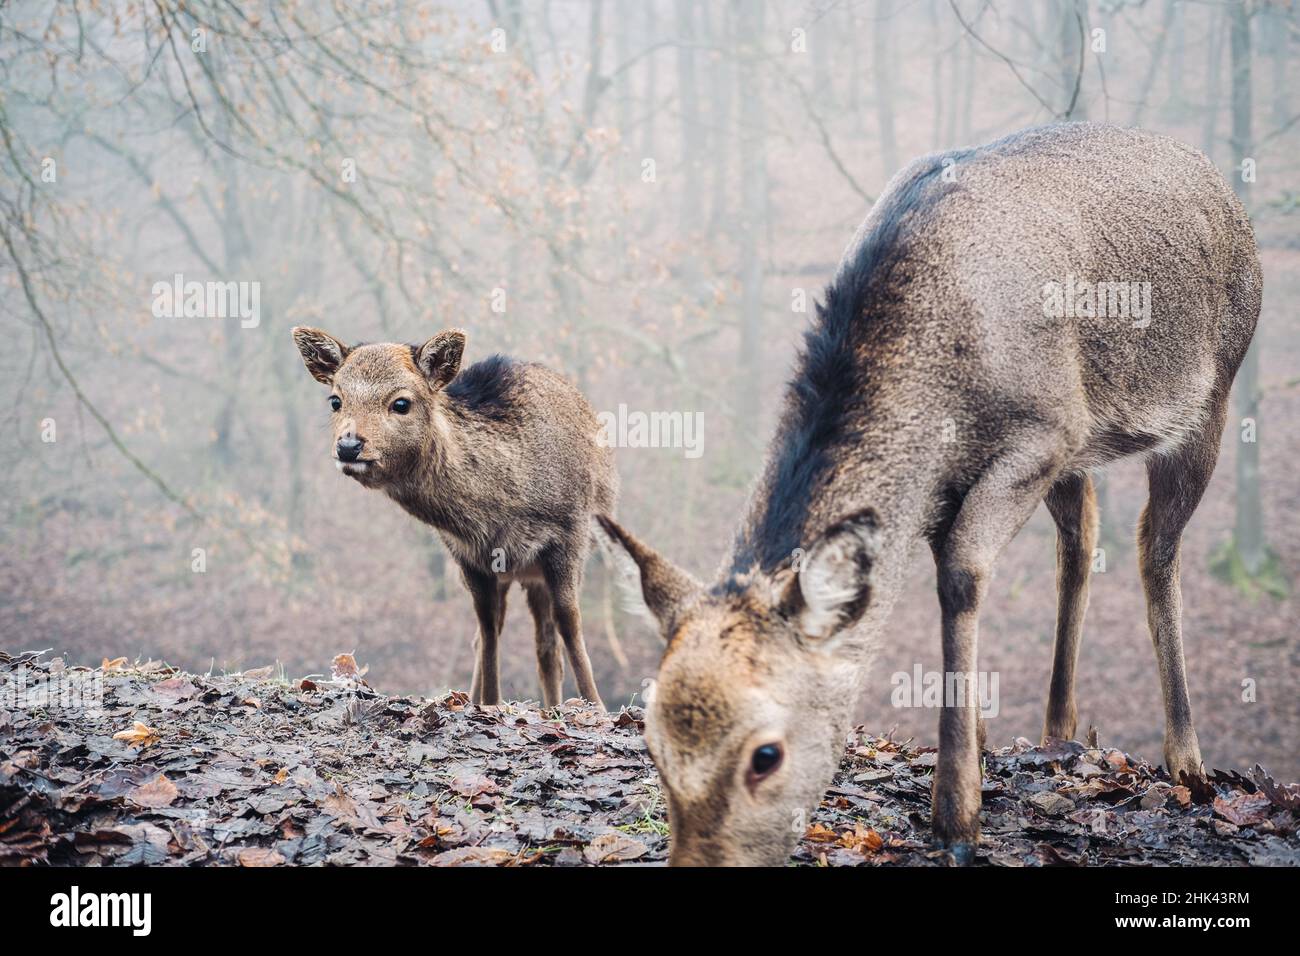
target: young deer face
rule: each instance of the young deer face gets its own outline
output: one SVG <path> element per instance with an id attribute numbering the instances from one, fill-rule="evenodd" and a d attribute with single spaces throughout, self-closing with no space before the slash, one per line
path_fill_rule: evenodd
<path id="1" fill-rule="evenodd" d="M 332 411 L 332 455 L 340 471 L 369 487 L 377 487 L 406 475 L 436 442 L 441 418 L 442 391 L 458 372 L 465 341 L 461 330 L 443 331 L 418 347 L 389 343 L 360 345 L 349 348 L 329 334 L 313 328 L 294 327 L 293 336 L 311 376 L 331 388 L 328 400 Z"/>
<path id="2" fill-rule="evenodd" d="M 842 521 L 820 536 L 801 568 L 705 592 L 696 581 L 607 519 L 600 519 L 614 554 L 635 581 L 668 644 L 647 710 L 646 742 L 659 771 L 669 810 L 672 865 L 782 865 L 803 833 L 842 756 L 857 686 L 860 644 L 851 634 L 869 601 L 871 556 L 875 548 L 875 518 L 865 513 Z"/>

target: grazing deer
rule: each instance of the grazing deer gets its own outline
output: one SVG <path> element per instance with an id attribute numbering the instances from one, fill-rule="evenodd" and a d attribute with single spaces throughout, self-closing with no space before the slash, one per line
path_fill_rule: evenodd
<path id="1" fill-rule="evenodd" d="M 339 470 L 366 487 L 382 490 L 409 513 L 437 530 L 459 567 L 474 604 L 478 627 L 471 697 L 477 704 L 499 704 L 498 645 L 510 583 L 520 581 L 535 622 L 538 668 L 544 707 L 554 707 L 562 701 L 563 662 L 557 637 L 564 643 L 582 697 L 601 705 L 581 631 L 578 590 L 590 545 L 592 514 L 614 508 L 618 488 L 611 450 L 597 444 L 598 420 L 581 394 L 567 379 L 543 366 L 495 356 L 459 371 L 466 335 L 458 329 L 441 332 L 421 345 L 363 344 L 349 347 L 323 331 L 298 326 L 292 334 L 311 376 L 330 387 L 334 459 Z"/>
<path id="2" fill-rule="evenodd" d="M 1164 699 L 1166 766 L 1175 780 L 1204 778 L 1191 716 L 1180 631 L 1179 541 L 1215 467 L 1233 377 L 1250 344 L 1261 303 L 1261 276 L 1252 230 L 1243 207 L 1204 154 L 1166 137 L 1089 123 L 1033 128 L 983 147 L 922 157 L 894 177 L 851 243 L 805 340 L 768 459 L 716 583 L 704 587 L 604 516 L 601 524 L 668 642 L 646 720 L 646 739 L 667 794 L 675 864 L 776 864 L 787 860 L 806 814 L 816 806 L 838 765 L 865 664 L 901 586 L 915 543 L 927 542 L 936 561 L 945 672 L 970 678 L 977 673 L 978 618 L 997 556 L 1043 500 L 1058 526 L 1058 616 L 1044 737 L 1071 738 L 1076 730 L 1074 676 L 1098 523 L 1090 470 L 1127 455 L 1145 457 L 1150 497 L 1139 524 L 1140 568 Z M 979 835 L 981 730 L 975 694 L 941 711 L 932 811 L 935 840 L 969 862 Z M 1088 306 L 1088 290 L 1123 284 L 1146 306 L 1096 299 Z"/>

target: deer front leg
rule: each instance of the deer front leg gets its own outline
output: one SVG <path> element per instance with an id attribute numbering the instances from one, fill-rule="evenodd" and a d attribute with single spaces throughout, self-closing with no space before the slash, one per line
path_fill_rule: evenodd
<path id="1" fill-rule="evenodd" d="M 933 827 L 937 844 L 952 850 L 957 863 L 972 862 L 980 831 L 981 786 L 980 753 L 982 738 L 978 693 L 978 617 L 996 557 L 1026 521 L 1049 486 L 1054 470 L 1051 453 L 1030 454 L 1025 440 L 1015 455 L 996 461 L 968 491 L 944 540 L 936 549 L 938 589 L 942 616 L 942 643 L 945 684 L 961 691 L 954 700 L 945 699 L 940 718 L 938 759 L 933 783 Z"/>
<path id="2" fill-rule="evenodd" d="M 495 705 L 500 703 L 500 690 L 498 656 L 498 642 L 504 615 L 506 585 L 500 584 L 495 576 L 480 573 L 471 569 L 464 569 L 464 579 L 472 597 L 478 625 L 475 672 L 471 692 L 472 702 L 483 705 Z"/>
<path id="3" fill-rule="evenodd" d="M 971 862 L 979 838 L 981 797 L 979 702 L 975 693 L 963 693 L 958 700 L 945 700 L 940 716 L 938 760 L 933 785 L 933 824 L 936 840 L 940 846 L 952 849 L 958 863 Z M 984 571 L 954 562 L 946 562 L 939 568 L 939 595 L 942 613 L 944 686 L 977 687 L 978 608 L 986 586 Z"/>

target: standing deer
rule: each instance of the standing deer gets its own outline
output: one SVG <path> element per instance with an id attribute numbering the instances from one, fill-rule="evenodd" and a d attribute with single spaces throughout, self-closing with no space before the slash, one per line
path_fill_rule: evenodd
<path id="1" fill-rule="evenodd" d="M 1261 275 L 1251 227 L 1241 204 L 1204 154 L 1161 135 L 1092 124 L 1033 128 L 988 145 L 920 158 L 894 177 L 849 246 L 805 340 L 766 463 L 717 581 L 706 588 L 606 517 L 599 518 L 618 559 L 633 573 L 667 644 L 646 722 L 646 739 L 668 800 L 674 864 L 778 864 L 789 858 L 804 815 L 816 806 L 836 769 L 872 644 L 881 634 L 917 541 L 928 542 L 936 564 L 946 674 L 976 675 L 979 614 L 998 555 L 1043 500 L 1057 525 L 1058 615 L 1043 737 L 1072 738 L 1076 729 L 1074 679 L 1098 520 L 1090 470 L 1124 456 L 1144 456 L 1150 497 L 1139 524 L 1140 568 L 1164 699 L 1166 767 L 1175 780 L 1204 779 L 1188 696 L 1180 627 L 1179 541 L 1215 467 L 1232 379 L 1250 344 L 1261 304 Z M 932 811 L 935 841 L 968 863 L 979 837 L 981 728 L 975 694 L 941 711 Z"/>
<path id="2" fill-rule="evenodd" d="M 380 489 L 417 519 L 435 528 L 453 556 L 472 597 L 478 625 L 471 697 L 478 704 L 499 703 L 498 645 L 510 583 L 522 582 L 533 617 L 543 705 L 551 708 L 562 701 L 563 662 L 556 633 L 563 642 L 582 697 L 601 705 L 582 634 L 578 599 L 584 564 L 591 545 L 592 514 L 613 509 L 618 492 L 612 450 L 597 444 L 598 420 L 580 392 L 565 378 L 543 366 L 495 356 L 459 371 L 466 335 L 458 329 L 441 332 L 421 345 L 363 344 L 349 347 L 324 331 L 297 326 L 292 334 L 310 374 L 331 389 L 334 459 L 339 470 L 365 487 Z"/>

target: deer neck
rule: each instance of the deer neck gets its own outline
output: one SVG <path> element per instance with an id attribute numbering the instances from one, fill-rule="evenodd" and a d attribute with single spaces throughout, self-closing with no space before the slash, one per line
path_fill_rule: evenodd
<path id="1" fill-rule="evenodd" d="M 492 474 L 493 464 L 483 459 L 493 444 L 474 442 L 473 424 L 460 409 L 452 408 L 447 413 L 435 412 L 431 438 L 410 475 L 386 489 L 394 500 L 417 519 L 465 542 L 473 542 L 483 536 L 482 518 L 486 512 L 481 503 L 484 474 Z"/>
<path id="2" fill-rule="evenodd" d="M 761 479 L 752 494 L 731 554 L 723 566 L 723 578 L 756 574 L 769 576 L 795 563 L 823 531 L 842 519 L 870 508 L 876 514 L 880 530 L 879 549 L 873 560 L 872 601 L 863 622 L 866 627 L 880 627 L 905 581 L 916 543 L 927 535 L 932 517 L 933 490 L 941 478 L 937 436 L 931 432 L 928 416 L 875 415 L 868 406 L 858 412 L 848 426 L 810 443 L 805 423 L 786 414 L 773 441 Z"/>

